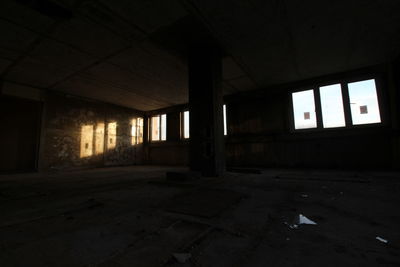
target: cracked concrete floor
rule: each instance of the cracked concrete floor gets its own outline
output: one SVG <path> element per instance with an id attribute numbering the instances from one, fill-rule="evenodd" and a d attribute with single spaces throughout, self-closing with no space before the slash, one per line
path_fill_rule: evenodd
<path id="1" fill-rule="evenodd" d="M 0 175 L 0 266 L 210 266 L 400 266 L 400 217 L 398 209 L 400 186 L 399 173 L 266 169 L 261 174 L 227 173 L 224 178 L 187 182 L 168 182 L 165 178 L 165 171 L 185 171 L 185 168 L 135 166 L 57 173 L 45 173 Z M 299 213 L 314 221 L 318 225 L 300 225 L 296 230 L 287 226 L 295 223 Z M 178 263 L 172 253 L 190 253 L 191 257 L 184 263 Z M 387 239 L 388 243 L 380 242 L 376 237 Z"/>

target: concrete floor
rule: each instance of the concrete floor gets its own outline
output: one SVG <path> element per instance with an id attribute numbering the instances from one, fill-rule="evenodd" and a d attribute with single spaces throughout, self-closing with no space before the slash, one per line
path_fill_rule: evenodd
<path id="1" fill-rule="evenodd" d="M 379 172 L 373 173 L 290 170 L 265 170 L 260 174 L 227 173 L 226 178 L 197 180 L 186 182 L 166 182 L 165 171 L 185 170 L 185 168 L 152 167 L 109 168 L 61 173 L 0 175 L 0 266 L 181 266 L 400 266 L 400 217 L 398 208 L 400 187 L 399 174 Z M 300 213 L 317 223 L 317 225 L 301 225 L 296 229 L 291 229 Z M 190 253 L 191 257 L 184 263 L 178 263 L 172 253 L 179 253 Z M 377 236 L 387 239 L 388 244 L 377 240 Z"/>

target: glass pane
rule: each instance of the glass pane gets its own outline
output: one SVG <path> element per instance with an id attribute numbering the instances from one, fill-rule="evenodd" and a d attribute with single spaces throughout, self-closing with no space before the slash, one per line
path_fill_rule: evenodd
<path id="1" fill-rule="evenodd" d="M 136 118 L 131 121 L 131 145 L 133 145 L 137 144 L 137 120 Z"/>
<path id="2" fill-rule="evenodd" d="M 166 120 L 166 114 L 162 114 L 164 115 L 161 115 L 161 140 L 165 141 L 166 139 L 166 127 L 167 129 Z"/>
<path id="3" fill-rule="evenodd" d="M 321 104 L 323 123 L 323 127 L 326 128 L 343 127 L 346 125 L 345 120 L 343 102 L 342 97 L 341 84 L 336 84 L 334 85 L 325 86 L 320 88 L 320 94 Z"/>
<path id="4" fill-rule="evenodd" d="M 138 118 L 137 121 L 138 129 L 137 133 L 138 133 L 137 139 L 137 143 L 139 144 L 143 143 L 143 118 Z"/>
<path id="5" fill-rule="evenodd" d="M 358 82 L 350 83 L 348 85 L 350 102 L 352 118 L 353 125 L 367 124 L 374 123 L 380 123 L 381 121 L 376 89 L 375 80 L 371 79 L 372 80 L 367 80 Z"/>
<path id="6" fill-rule="evenodd" d="M 317 124 L 315 110 L 314 93 L 312 89 L 304 91 L 292 93 L 293 107 L 294 117 L 295 129 L 301 129 L 316 128 Z"/>
<path id="7" fill-rule="evenodd" d="M 224 131 L 224 135 L 227 135 L 227 125 L 226 110 L 226 105 L 223 105 L 223 115 Z"/>
<path id="8" fill-rule="evenodd" d="M 151 119 L 151 130 L 152 128 L 151 135 L 151 140 L 154 141 L 159 141 L 160 139 L 160 133 L 159 129 L 160 125 L 160 117 L 158 114 L 157 116 L 153 116 Z"/>
<path id="9" fill-rule="evenodd" d="M 184 129 L 184 136 L 182 137 L 186 138 L 189 138 L 190 134 L 189 136 L 189 111 L 185 111 L 183 114 L 183 119 L 184 119 L 183 123 Z"/>

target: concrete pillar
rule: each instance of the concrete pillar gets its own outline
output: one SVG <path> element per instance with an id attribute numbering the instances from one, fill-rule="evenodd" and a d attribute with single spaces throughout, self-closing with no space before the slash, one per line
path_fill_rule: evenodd
<path id="1" fill-rule="evenodd" d="M 221 176 L 225 170 L 225 153 L 223 127 L 223 104 L 222 81 L 222 59 L 221 52 L 219 48 L 210 44 L 201 44 L 191 45 L 189 49 L 188 65 L 189 67 L 189 100 L 190 122 L 190 137 L 189 158 L 191 171 L 199 172 L 204 176 Z"/>
<path id="2" fill-rule="evenodd" d="M 390 110 L 391 114 L 392 126 L 393 129 L 392 144 L 393 153 L 392 166 L 395 169 L 400 169 L 400 57 L 398 57 L 392 64 L 389 81 L 389 87 L 391 102 L 390 100 L 391 106 Z"/>

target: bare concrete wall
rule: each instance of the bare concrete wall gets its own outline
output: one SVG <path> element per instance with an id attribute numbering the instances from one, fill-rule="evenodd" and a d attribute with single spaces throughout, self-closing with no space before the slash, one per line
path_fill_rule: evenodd
<path id="1" fill-rule="evenodd" d="M 131 120 L 136 117 L 141 116 L 140 112 L 99 102 L 93 102 L 73 97 L 67 97 L 57 94 L 48 93 L 45 98 L 45 109 L 43 119 L 40 160 L 39 165 L 41 170 L 54 169 L 67 169 L 93 167 L 122 165 L 141 164 L 143 160 L 142 153 L 142 145 L 131 145 Z M 116 123 L 116 130 L 115 134 L 107 132 L 109 123 Z M 81 151 L 86 149 L 90 150 L 86 154 Z M 83 138 L 87 138 L 86 142 Z"/>
<path id="2" fill-rule="evenodd" d="M 392 163 L 391 139 L 392 131 L 387 126 L 381 126 L 368 128 L 348 129 L 322 130 L 318 131 L 312 130 L 305 132 L 291 132 L 290 127 L 289 115 L 287 107 L 287 96 L 278 95 L 251 101 L 251 105 L 244 101 L 230 103 L 228 110 L 229 122 L 229 136 L 226 141 L 226 155 L 230 166 L 262 166 L 285 167 L 317 167 L 340 168 L 381 168 L 390 167 Z"/>
<path id="3" fill-rule="evenodd" d="M 149 153 L 150 157 L 148 163 L 155 165 L 189 165 L 188 156 L 188 147 L 187 143 L 174 142 L 172 143 L 168 142 L 163 144 L 151 144 L 149 148 Z"/>
<path id="4" fill-rule="evenodd" d="M 37 152 L 39 139 L 40 116 L 42 107 L 41 102 L 17 97 L 7 96 L 0 95 L 0 123 L 1 127 L 0 134 L 0 171 L 31 171 L 36 169 Z"/>
<path id="5" fill-rule="evenodd" d="M 228 136 L 225 137 L 227 166 L 236 166 L 292 167 L 335 168 L 384 168 L 399 167 L 398 158 L 394 153 L 394 147 L 398 146 L 398 132 L 391 121 L 395 118 L 390 114 L 395 112 L 399 105 L 397 101 L 390 101 L 397 96 L 390 91 L 398 92 L 398 89 L 393 90 L 394 85 L 387 75 L 385 67 L 376 68 L 383 79 L 383 90 L 381 108 L 383 123 L 377 126 L 372 126 L 337 129 L 326 129 L 297 132 L 292 130 L 290 102 L 290 92 L 298 86 L 302 86 L 315 81 L 307 81 L 303 84 L 296 84 L 286 85 L 281 88 L 272 88 L 226 97 L 228 128 Z M 156 144 L 150 144 L 149 157 L 149 163 L 157 164 L 186 165 L 188 161 L 187 141 L 179 141 Z M 340 79 L 344 76 L 352 77 L 353 73 L 334 75 L 333 79 Z M 181 106 L 173 110 L 169 109 L 169 113 L 178 113 L 183 110 Z M 176 156 L 175 153 L 182 153 Z M 177 126 L 174 131 L 178 131 Z M 359 75 L 358 71 L 355 75 Z"/>
<path id="6" fill-rule="evenodd" d="M 150 142 L 148 146 L 148 158 L 147 163 L 155 165 L 186 165 L 189 163 L 188 158 L 188 140 L 181 140 L 181 129 L 180 112 L 186 108 L 186 106 L 178 106 L 154 112 L 150 112 L 149 115 L 155 114 L 159 114 L 163 113 L 167 114 L 167 141 L 157 142 Z"/>

